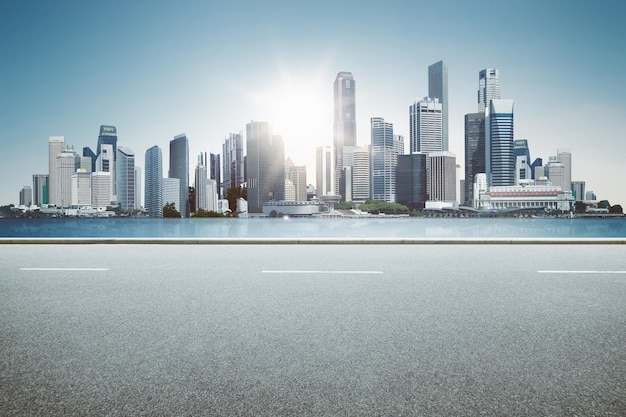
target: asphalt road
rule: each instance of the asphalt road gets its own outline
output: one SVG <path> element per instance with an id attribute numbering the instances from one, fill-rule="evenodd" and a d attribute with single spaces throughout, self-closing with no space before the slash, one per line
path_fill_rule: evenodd
<path id="1" fill-rule="evenodd" d="M 75 415 L 376 416 L 622 416 L 626 415 L 626 245 L 26 245 L 0 246 L 0 416 L 47 415 Z"/>

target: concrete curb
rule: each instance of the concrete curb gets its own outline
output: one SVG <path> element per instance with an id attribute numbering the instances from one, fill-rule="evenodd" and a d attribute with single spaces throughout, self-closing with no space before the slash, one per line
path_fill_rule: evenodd
<path id="1" fill-rule="evenodd" d="M 505 244 L 514 245 L 621 245 L 626 244 L 626 238 L 0 238 L 0 244 L 30 244 L 34 245 L 45 244 L 83 245 L 103 244 L 182 245 L 269 245 L 273 244 L 282 245 L 400 245 L 406 244 L 411 245 L 501 245 Z"/>

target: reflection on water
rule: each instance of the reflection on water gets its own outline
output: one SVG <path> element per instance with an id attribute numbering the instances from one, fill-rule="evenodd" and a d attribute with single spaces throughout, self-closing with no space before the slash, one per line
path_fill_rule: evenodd
<path id="1" fill-rule="evenodd" d="M 188 219 L 119 218 L 55 218 L 51 219 L 0 219 L 0 237 L 138 237 L 209 238 L 308 237 L 403 238 L 426 238 L 559 237 L 626 237 L 626 218 L 576 218 L 572 219 L 556 218 L 367 218 L 360 219 L 350 218 L 311 219 L 301 218 L 280 218 L 218 219 L 214 218 Z"/>

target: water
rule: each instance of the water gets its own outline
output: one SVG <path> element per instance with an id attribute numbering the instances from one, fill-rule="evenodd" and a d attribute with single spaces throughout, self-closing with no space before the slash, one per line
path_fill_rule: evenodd
<path id="1" fill-rule="evenodd" d="M 149 218 L 51 218 L 47 219 L 0 219 L 0 237 L 92 237 L 115 238 L 271 238 L 306 238 L 456 238 L 593 238 L 608 237 L 621 238 L 626 237 L 626 218 L 426 218 L 335 218 L 327 219 L 289 218 L 257 218 L 239 219 L 233 218 L 171 219 Z"/>

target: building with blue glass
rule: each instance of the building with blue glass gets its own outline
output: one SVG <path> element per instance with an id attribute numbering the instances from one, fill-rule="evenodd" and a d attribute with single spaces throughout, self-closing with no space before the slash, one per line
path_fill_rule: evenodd
<path id="1" fill-rule="evenodd" d="M 513 100 L 494 99 L 490 101 L 486 116 L 485 126 L 486 130 L 485 159 L 487 178 L 489 186 L 511 186 L 515 184 L 514 132 Z"/>
<path id="2" fill-rule="evenodd" d="M 370 179 L 371 198 L 375 200 L 380 200 L 388 202 L 396 202 L 396 179 L 398 156 L 404 153 L 404 137 L 393 134 L 393 124 L 385 121 L 379 117 L 375 117 L 371 119 L 371 181 Z"/>
<path id="3" fill-rule="evenodd" d="M 185 134 L 180 134 L 170 141 L 169 167 L 168 178 L 179 178 L 180 208 L 180 213 L 182 217 L 189 217 L 190 213 L 189 200 L 189 145 L 188 140 Z"/>
<path id="4" fill-rule="evenodd" d="M 163 169 L 162 152 L 160 148 L 155 145 L 147 150 L 145 154 L 145 196 L 145 207 L 150 217 L 162 217 L 162 212 L 164 204 L 163 199 Z"/>

